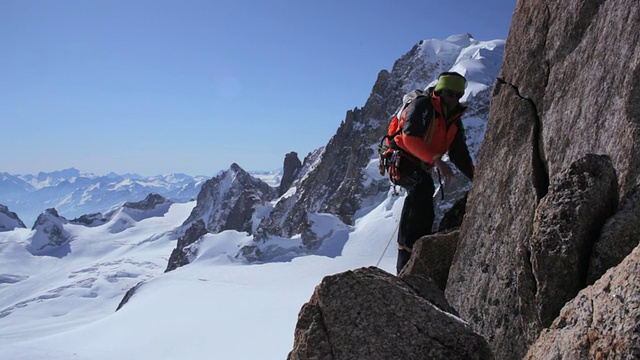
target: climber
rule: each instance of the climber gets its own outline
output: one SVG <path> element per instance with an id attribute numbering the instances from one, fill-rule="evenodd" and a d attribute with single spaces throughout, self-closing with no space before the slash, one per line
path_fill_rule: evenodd
<path id="1" fill-rule="evenodd" d="M 466 108 L 460 104 L 460 98 L 464 95 L 466 80 L 463 76 L 455 72 L 445 72 L 439 75 L 436 86 L 427 89 L 425 96 L 419 96 L 406 107 L 399 118 L 399 132 L 390 143 L 390 147 L 397 150 L 400 155 L 396 171 L 402 176 L 398 184 L 407 190 L 401 215 L 398 232 L 398 247 L 397 272 L 399 273 L 409 260 L 413 245 L 420 238 L 431 233 L 434 219 L 434 184 L 430 170 L 435 167 L 445 182 L 453 176 L 453 171 L 442 158 L 447 152 L 451 161 L 469 180 L 473 178 L 474 166 L 467 147 L 461 117 Z"/>

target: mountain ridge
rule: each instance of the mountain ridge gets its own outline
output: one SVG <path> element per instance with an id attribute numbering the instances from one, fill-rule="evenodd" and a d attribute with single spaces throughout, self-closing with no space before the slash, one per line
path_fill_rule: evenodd
<path id="1" fill-rule="evenodd" d="M 33 224 L 38 216 L 48 208 L 54 208 L 61 214 L 68 218 L 80 217 L 86 215 L 111 211 L 128 201 L 139 201 L 151 193 L 159 194 L 174 202 L 185 202 L 195 199 L 202 185 L 209 178 L 201 175 L 194 176 L 182 173 L 172 173 L 145 177 L 137 174 L 117 174 L 113 172 L 104 175 L 82 172 L 74 167 L 61 170 L 31 174 L 10 174 L 6 172 L 0 173 L 0 204 L 8 207 L 26 224 Z M 255 177 L 260 178 L 272 186 L 279 185 L 281 169 L 249 172 Z"/>

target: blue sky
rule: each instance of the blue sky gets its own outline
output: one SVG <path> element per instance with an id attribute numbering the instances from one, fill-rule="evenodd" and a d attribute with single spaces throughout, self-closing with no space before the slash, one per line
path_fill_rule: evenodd
<path id="1" fill-rule="evenodd" d="M 506 39 L 516 0 L 467 1 L 299 0 L 223 0 L 207 1 L 121 0 L 68 1 L 1 0 L 0 7 L 0 138 L 4 155 L 0 171 L 25 175 L 73 167 L 100 175 L 110 172 L 149 175 L 183 172 L 192 175 L 214 175 L 234 162 L 248 170 L 271 170 L 281 167 L 286 152 L 297 151 L 301 160 L 311 151 L 326 144 L 350 109 L 364 106 L 380 70 L 390 70 L 394 62 L 421 39 L 445 38 L 453 34 L 470 33 L 478 40 Z"/>

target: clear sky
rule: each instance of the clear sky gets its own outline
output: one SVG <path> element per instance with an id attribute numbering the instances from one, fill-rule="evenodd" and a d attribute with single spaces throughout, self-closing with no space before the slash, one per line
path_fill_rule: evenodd
<path id="1" fill-rule="evenodd" d="M 453 34 L 470 33 L 478 40 L 506 39 L 516 0 L 413 1 L 381 0 L 209 0 L 90 0 L 1 0 L 0 5 L 0 142 L 3 153 L 0 172 L 27 175 L 73 167 L 100 175 L 111 172 L 150 175 L 182 172 L 192 175 L 213 175 L 235 162 L 247 170 L 271 170 L 281 168 L 285 154 L 295 150 L 302 160 L 309 152 L 326 144 L 350 109 L 364 106 L 380 70 L 392 68 L 394 62 L 421 39 L 445 38 Z"/>

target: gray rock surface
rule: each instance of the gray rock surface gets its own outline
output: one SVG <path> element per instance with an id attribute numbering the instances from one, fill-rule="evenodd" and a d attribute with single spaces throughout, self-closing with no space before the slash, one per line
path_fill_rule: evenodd
<path id="1" fill-rule="evenodd" d="M 572 164 L 569 169 L 558 174 L 553 180 L 548 193 L 539 204 L 534 217 L 534 227 L 530 245 L 532 268 L 536 283 L 536 304 L 542 326 L 549 326 L 564 304 L 575 296 L 586 284 L 587 271 L 592 248 L 606 219 L 612 215 L 617 208 L 618 190 L 616 175 L 609 158 L 605 156 L 587 155 Z"/>
<path id="2" fill-rule="evenodd" d="M 561 310 L 560 315 L 549 328 L 544 330 L 533 346 L 529 350 L 525 359 L 530 360 L 575 359 L 640 359 L 640 247 L 637 247 L 622 263 L 606 272 L 595 284 L 583 290 Z"/>
<path id="3" fill-rule="evenodd" d="M 594 246 L 587 276 L 587 283 L 592 284 L 605 273 L 608 269 L 617 265 L 640 243 L 640 186 L 634 188 L 623 202 L 618 212 L 606 222 L 597 241 Z"/>
<path id="4" fill-rule="evenodd" d="M 370 360 L 419 359 L 493 359 L 487 343 L 470 329 L 462 320 L 437 308 L 400 279 L 379 269 L 371 267 L 359 269 L 326 277 L 316 288 L 309 302 L 302 307 L 295 332 L 294 348 L 288 356 L 288 360 L 317 359 L 366 359 Z"/>
<path id="5" fill-rule="evenodd" d="M 450 303 L 471 326 L 490 343 L 497 359 L 522 358 L 541 330 L 535 302 L 536 284 L 532 269 L 530 240 L 533 234 L 535 213 L 539 203 L 549 191 L 549 181 L 588 153 L 609 156 L 618 177 L 619 199 L 624 199 L 640 180 L 640 52 L 638 45 L 640 30 L 640 2 L 627 0 L 587 2 L 572 0 L 553 2 L 519 1 L 515 10 L 506 47 L 503 65 L 491 99 L 490 121 L 479 152 L 474 183 L 469 194 L 465 219 L 461 229 L 459 246 L 450 273 L 445 294 Z"/>
<path id="6" fill-rule="evenodd" d="M 286 154 L 284 159 L 282 179 L 278 188 L 278 196 L 281 196 L 288 190 L 295 180 L 298 174 L 300 169 L 302 168 L 302 164 L 298 157 L 298 154 L 295 152 L 291 152 Z"/>
<path id="7" fill-rule="evenodd" d="M 433 280 L 443 292 L 446 287 L 449 272 L 458 243 L 459 231 L 454 231 L 446 234 L 438 233 L 420 238 L 413 247 L 411 258 L 399 275 L 401 276 L 410 274 L 427 276 Z"/>
<path id="8" fill-rule="evenodd" d="M 203 220 L 200 219 L 191 224 L 191 226 L 186 230 L 185 234 L 178 239 L 176 247 L 172 252 L 169 258 L 167 267 L 165 271 L 166 272 L 172 271 L 179 267 L 189 264 L 189 257 L 197 253 L 197 249 L 192 246 L 208 232 Z"/>
<path id="9" fill-rule="evenodd" d="M 149 211 L 155 209 L 159 205 L 171 202 L 164 197 L 158 194 L 149 193 L 146 198 L 140 201 L 136 202 L 125 202 L 123 207 L 136 210 Z"/>

